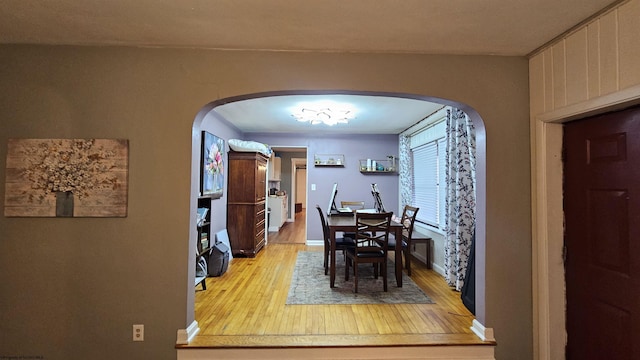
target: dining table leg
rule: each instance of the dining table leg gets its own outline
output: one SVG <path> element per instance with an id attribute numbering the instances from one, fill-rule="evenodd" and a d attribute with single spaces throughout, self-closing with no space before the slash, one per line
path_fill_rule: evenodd
<path id="1" fill-rule="evenodd" d="M 396 240 L 395 243 L 395 271 L 396 277 L 397 287 L 402 287 L 402 227 L 396 227 L 394 236 Z"/>
<path id="2" fill-rule="evenodd" d="M 336 230 L 330 228 L 330 266 L 329 264 L 330 272 L 330 287 L 333 288 L 335 287 L 336 269 Z"/>

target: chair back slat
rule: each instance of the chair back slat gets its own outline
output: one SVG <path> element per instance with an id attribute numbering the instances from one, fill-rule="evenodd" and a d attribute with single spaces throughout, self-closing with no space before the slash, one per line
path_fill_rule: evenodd
<path id="1" fill-rule="evenodd" d="M 407 205 L 405 205 L 402 216 L 400 222 L 403 227 L 403 236 L 406 239 L 411 239 L 412 234 L 414 229 L 414 225 L 415 221 L 419 208 Z"/>
<path id="2" fill-rule="evenodd" d="M 386 254 L 389 235 L 389 231 L 393 212 L 387 212 L 385 213 L 356 213 L 356 226 L 357 228 L 356 235 L 357 251 L 378 251 L 382 248 Z"/>
<path id="3" fill-rule="evenodd" d="M 350 208 L 355 211 L 356 210 L 364 209 L 365 207 L 365 202 L 363 201 L 341 201 L 341 207 L 344 208 Z"/>

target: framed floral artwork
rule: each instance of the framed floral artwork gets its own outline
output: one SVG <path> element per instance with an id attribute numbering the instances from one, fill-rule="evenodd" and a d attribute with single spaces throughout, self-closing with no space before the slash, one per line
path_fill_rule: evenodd
<path id="1" fill-rule="evenodd" d="M 200 188 L 202 196 L 209 196 L 214 199 L 222 197 L 224 190 L 224 177 L 225 169 L 224 164 L 225 144 L 224 140 L 206 131 L 202 131 L 202 147 L 201 152 L 202 156 L 201 177 Z"/>
<path id="2" fill-rule="evenodd" d="M 4 212 L 6 217 L 127 217 L 128 177 L 128 140 L 120 139 L 8 139 L 8 145 L 6 169 L 5 207 Z"/>

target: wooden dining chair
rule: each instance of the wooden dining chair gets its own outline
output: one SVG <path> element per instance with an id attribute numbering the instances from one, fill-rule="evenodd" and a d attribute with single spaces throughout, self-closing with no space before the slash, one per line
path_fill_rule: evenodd
<path id="1" fill-rule="evenodd" d="M 354 213 L 358 210 L 366 209 L 365 208 L 365 202 L 363 201 L 341 201 L 341 208 L 349 207 Z M 355 233 L 353 232 L 344 232 L 342 237 L 355 239 Z"/>
<path id="2" fill-rule="evenodd" d="M 346 248 L 345 252 L 347 259 L 345 267 L 345 280 L 349 280 L 349 266 L 353 264 L 354 278 L 354 292 L 358 293 L 358 284 L 359 280 L 358 269 L 359 264 L 364 263 L 371 263 L 374 267 L 374 277 L 378 279 L 378 265 L 380 265 L 383 282 L 383 290 L 387 292 L 387 254 L 390 224 L 393 212 L 387 212 L 385 213 L 356 213 L 356 242 L 355 246 Z"/>
<path id="3" fill-rule="evenodd" d="M 402 239 L 398 240 L 402 242 L 402 250 L 406 269 L 409 276 L 411 276 L 411 242 L 415 221 L 419 208 L 408 205 L 405 205 L 402 215 L 399 222 L 403 225 L 402 234 Z M 388 246 L 390 251 L 395 251 L 396 245 L 396 241 L 398 241 L 393 234 L 389 238 Z"/>
<path id="4" fill-rule="evenodd" d="M 349 207 L 350 208 L 354 211 L 358 210 L 366 208 L 365 207 L 365 202 L 363 201 L 341 201 L 341 208 Z"/>
<path id="5" fill-rule="evenodd" d="M 331 245 L 329 228 L 323 212 L 319 205 L 316 205 L 316 209 L 318 210 L 322 226 L 324 241 L 324 263 L 325 275 L 329 274 L 328 273 L 329 263 L 330 245 Z M 351 238 L 347 238 L 342 237 L 336 238 L 335 245 L 335 251 L 341 250 L 344 254 L 345 249 L 355 246 L 355 241 Z"/>

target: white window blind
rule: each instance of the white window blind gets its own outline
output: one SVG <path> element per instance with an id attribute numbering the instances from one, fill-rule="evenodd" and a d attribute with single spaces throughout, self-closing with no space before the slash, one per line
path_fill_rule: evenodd
<path id="1" fill-rule="evenodd" d="M 437 143 L 435 141 L 413 149 L 413 159 L 414 169 L 413 176 L 414 188 L 413 201 L 414 205 L 420 209 L 417 215 L 418 219 L 436 227 L 438 223 L 438 200 L 437 191 L 438 187 L 437 160 Z"/>
<path id="2" fill-rule="evenodd" d="M 446 169 L 445 157 L 446 155 L 446 142 L 445 138 L 438 139 L 438 175 L 439 179 L 438 194 L 438 207 L 439 205 L 438 228 L 444 231 L 445 227 L 445 212 L 446 190 L 446 175 L 445 177 Z"/>
<path id="3" fill-rule="evenodd" d="M 444 138 L 442 138 L 428 143 L 413 149 L 413 182 L 414 186 L 413 201 L 414 206 L 421 208 L 417 216 L 417 220 L 438 228 L 442 228 L 444 216 Z"/>
<path id="4" fill-rule="evenodd" d="M 420 208 L 416 220 L 440 229 L 444 229 L 445 170 L 445 128 L 443 122 L 429 129 L 431 134 L 427 137 L 423 136 L 418 136 L 418 138 L 422 137 L 421 141 L 412 142 L 416 146 L 412 148 L 414 195 L 413 193 L 413 206 Z"/>

